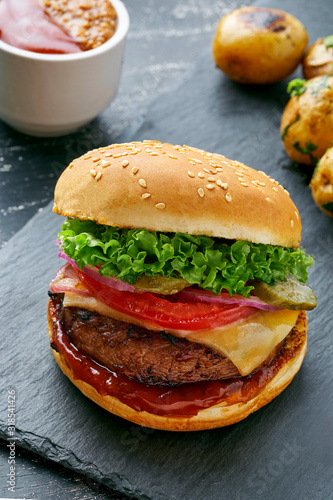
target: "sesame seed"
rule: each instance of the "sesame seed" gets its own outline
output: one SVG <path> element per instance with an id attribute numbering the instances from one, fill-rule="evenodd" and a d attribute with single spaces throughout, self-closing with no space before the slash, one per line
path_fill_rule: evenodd
<path id="1" fill-rule="evenodd" d="M 191 160 L 189 160 L 190 164 L 195 165 L 196 164 L 195 161 Z"/>
<path id="2" fill-rule="evenodd" d="M 190 171 L 186 172 L 188 173 L 189 177 L 194 178 L 195 176 L 196 175 L 192 172 Z"/>
<path id="3" fill-rule="evenodd" d="M 221 179 L 217 179 L 216 182 L 216 183 L 219 187 L 223 187 L 222 186 L 223 183 Z"/>
<path id="4" fill-rule="evenodd" d="M 74 164 L 72 161 L 69 166 L 70 170 L 74 165 Z"/>
<path id="5" fill-rule="evenodd" d="M 221 188 L 225 190 L 228 189 L 228 185 L 229 184 L 225 183 L 222 182 L 220 186 Z"/>
<path id="6" fill-rule="evenodd" d="M 138 151 L 136 150 L 131 151 L 130 153 L 128 154 L 133 155 L 137 154 Z"/>
<path id="7" fill-rule="evenodd" d="M 208 184 L 206 185 L 207 189 L 211 190 L 215 188 L 215 185 L 213 184 Z"/>
<path id="8" fill-rule="evenodd" d="M 249 185 L 249 184 L 245 182 L 241 182 L 241 185 L 245 187 L 248 187 Z"/>
<path id="9" fill-rule="evenodd" d="M 284 191 L 289 197 L 290 193 L 285 189 L 284 190 Z"/>
<path id="10" fill-rule="evenodd" d="M 144 199 L 146 199 L 150 197 L 152 195 L 149 193 L 143 193 L 141 197 Z"/>
<path id="11" fill-rule="evenodd" d="M 135 166 L 133 167 L 132 168 L 132 172 L 134 176 L 139 170 L 140 169 L 136 166 Z"/>
<path id="12" fill-rule="evenodd" d="M 91 160 L 94 162 L 96 162 L 100 160 L 100 157 L 97 157 Z"/>
<path id="13" fill-rule="evenodd" d="M 258 185 L 264 187 L 266 185 L 265 182 L 259 181 L 258 180 Z"/>
<path id="14" fill-rule="evenodd" d="M 240 177 L 242 177 L 244 174 L 242 172 L 236 171 L 235 170 L 235 174 L 239 176 Z"/>
<path id="15" fill-rule="evenodd" d="M 211 170 L 205 167 L 202 169 L 207 173 L 211 173 Z"/>
<path id="16" fill-rule="evenodd" d="M 148 154 L 151 156 L 158 156 L 158 153 L 156 152 L 152 152 Z"/>
<path id="17" fill-rule="evenodd" d="M 147 186 L 147 184 L 145 180 L 143 179 L 139 179 L 139 181 L 138 181 L 140 186 L 146 188 Z"/>
<path id="18" fill-rule="evenodd" d="M 91 176 L 94 177 L 96 176 L 96 171 L 93 169 L 91 169 L 90 172 Z"/>
<path id="19" fill-rule="evenodd" d="M 223 172 L 223 168 L 221 167 L 217 167 L 216 170 L 218 172 Z"/>
<path id="20" fill-rule="evenodd" d="M 155 208 L 162 210 L 165 209 L 165 204 L 163 203 L 157 203 L 155 206 Z"/>
<path id="21" fill-rule="evenodd" d="M 231 202 L 232 198 L 229 192 L 227 192 L 225 197 L 227 202 Z"/>
<path id="22" fill-rule="evenodd" d="M 148 153 L 151 153 L 153 151 L 149 148 L 147 148 L 144 150 Z"/>
<path id="23" fill-rule="evenodd" d="M 105 150 L 103 149 L 99 149 L 99 152 L 103 154 L 105 153 Z"/>
<path id="24" fill-rule="evenodd" d="M 128 166 L 129 165 L 129 161 L 127 160 L 123 160 L 122 163 L 122 167 L 124 168 Z"/>
<path id="25" fill-rule="evenodd" d="M 268 197 L 267 197 L 264 199 L 268 202 L 271 202 L 271 199 Z"/>
<path id="26" fill-rule="evenodd" d="M 200 171 L 197 175 L 198 175 L 198 177 L 203 179 L 204 177 L 204 173 Z"/>
<path id="27" fill-rule="evenodd" d="M 201 188 L 199 188 L 198 191 L 198 193 L 200 197 L 204 197 L 204 190 Z"/>
<path id="28" fill-rule="evenodd" d="M 251 183 L 255 185 L 257 188 L 258 186 L 258 181 L 256 180 L 252 180 Z"/>
<path id="29" fill-rule="evenodd" d="M 294 226 L 294 222 L 291 218 L 291 228 L 295 227 Z"/>
<path id="30" fill-rule="evenodd" d="M 103 176 L 102 172 L 98 172 L 96 176 L 95 175 L 95 179 L 97 182 L 100 178 L 101 180 L 102 174 Z"/>
<path id="31" fill-rule="evenodd" d="M 169 155 L 171 154 L 167 155 L 172 159 L 177 159 L 177 157 L 173 155 Z"/>
<path id="32" fill-rule="evenodd" d="M 273 186 L 272 190 L 276 192 L 278 192 L 278 188 L 274 186 Z"/>
<path id="33" fill-rule="evenodd" d="M 113 153 L 109 153 L 105 154 L 105 157 L 112 157 L 113 155 Z"/>
<path id="34" fill-rule="evenodd" d="M 91 158 L 91 155 L 86 155 L 88 156 L 84 156 L 85 161 L 86 160 Z"/>
<path id="35" fill-rule="evenodd" d="M 102 168 L 105 168 L 111 165 L 111 162 L 109 161 L 102 160 L 102 163 L 101 164 Z"/>
<path id="36" fill-rule="evenodd" d="M 122 156 L 122 154 L 114 154 L 113 156 L 114 158 L 118 158 Z"/>
<path id="37" fill-rule="evenodd" d="M 217 180 L 213 177 L 208 177 L 207 181 L 208 180 L 210 182 L 214 182 Z"/>

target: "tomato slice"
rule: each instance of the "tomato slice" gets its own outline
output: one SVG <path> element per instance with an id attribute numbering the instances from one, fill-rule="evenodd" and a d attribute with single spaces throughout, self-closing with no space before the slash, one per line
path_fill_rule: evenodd
<path id="1" fill-rule="evenodd" d="M 165 330 L 180 330 L 191 331 L 210 330 L 214 328 L 221 327 L 237 321 L 243 320 L 257 312 L 256 308 L 248 306 L 239 305 L 209 304 L 202 302 L 185 302 L 177 301 L 173 302 L 147 292 L 141 293 L 116 290 L 96 280 L 79 269 L 73 268 L 84 285 L 94 297 L 110 307 L 129 316 L 137 318 Z"/>

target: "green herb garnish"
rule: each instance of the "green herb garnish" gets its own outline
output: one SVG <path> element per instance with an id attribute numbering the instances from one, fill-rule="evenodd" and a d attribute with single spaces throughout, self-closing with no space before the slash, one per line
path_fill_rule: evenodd
<path id="1" fill-rule="evenodd" d="M 305 148 L 304 148 L 299 145 L 299 141 L 296 141 L 293 145 L 294 148 L 301 153 L 309 155 L 312 162 L 317 163 L 317 158 L 315 158 L 312 154 L 312 152 L 316 150 L 319 147 L 315 145 L 310 141 L 308 142 Z"/>
<path id="2" fill-rule="evenodd" d="M 324 39 L 324 43 L 327 49 L 333 47 L 333 35 L 331 35 L 329 36 Z"/>
<path id="3" fill-rule="evenodd" d="M 290 123 L 286 126 L 281 135 L 281 138 L 283 141 L 287 133 L 289 128 L 298 121 L 299 121 L 300 117 L 299 113 L 296 118 Z"/>
<path id="4" fill-rule="evenodd" d="M 293 80 L 288 83 L 287 91 L 290 95 L 290 97 L 302 95 L 307 89 L 311 89 L 311 94 L 317 97 L 320 90 L 324 88 L 331 88 L 327 83 L 328 75 L 324 75 L 321 79 L 312 81 L 308 81 L 304 79 L 300 79 L 298 78 Z"/>
<path id="5" fill-rule="evenodd" d="M 134 284 L 142 274 L 149 276 L 161 275 L 165 277 L 181 278 L 186 280 L 216 294 L 225 288 L 231 295 L 238 294 L 248 296 L 253 287 L 246 284 L 250 280 L 257 279 L 273 284 L 280 280 L 284 280 L 289 271 L 301 282 L 305 282 L 307 278 L 307 268 L 313 264 L 313 258 L 305 254 L 305 250 L 239 241 L 234 242 L 205 236 L 194 236 L 181 233 L 169 233 L 153 232 L 143 229 L 132 230 L 96 224 L 92 221 L 81 221 L 77 219 L 67 219 L 58 237 L 65 254 L 76 262 L 81 269 L 85 266 L 100 266 L 99 273 L 105 277 L 116 277 L 127 283 Z"/>
<path id="6" fill-rule="evenodd" d="M 290 95 L 291 97 L 296 96 L 298 96 L 304 93 L 306 89 L 305 85 L 306 81 L 305 79 L 296 78 L 289 82 L 287 89 L 287 91 Z"/>
<path id="7" fill-rule="evenodd" d="M 329 75 L 324 75 L 323 77 L 319 79 L 315 79 L 314 81 L 310 80 L 308 83 L 306 88 L 310 89 L 311 90 L 311 94 L 315 96 L 317 99 L 319 91 L 325 88 L 330 88 L 330 87 L 327 83 L 328 76 L 331 76 Z"/>

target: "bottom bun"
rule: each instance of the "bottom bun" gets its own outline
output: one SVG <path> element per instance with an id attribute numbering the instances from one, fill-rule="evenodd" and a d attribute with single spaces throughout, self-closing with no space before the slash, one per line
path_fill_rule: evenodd
<path id="1" fill-rule="evenodd" d="M 226 426 L 241 421 L 249 415 L 274 399 L 288 386 L 300 368 L 306 352 L 306 344 L 307 318 L 305 312 L 301 311 L 295 326 L 286 338 L 273 363 L 279 363 L 281 367 L 275 376 L 267 383 L 259 394 L 248 401 L 229 405 L 223 402 L 199 411 L 197 415 L 191 416 L 162 416 L 136 410 L 125 404 L 115 397 L 107 395 L 103 396 L 91 385 L 81 380 L 74 378 L 72 370 L 67 365 L 60 353 L 53 349 L 52 350 L 55 359 L 63 372 L 83 394 L 108 411 L 114 414 L 139 425 L 157 429 L 172 431 L 191 431 L 211 429 Z M 52 319 L 48 309 L 48 329 L 50 341 L 52 342 Z"/>

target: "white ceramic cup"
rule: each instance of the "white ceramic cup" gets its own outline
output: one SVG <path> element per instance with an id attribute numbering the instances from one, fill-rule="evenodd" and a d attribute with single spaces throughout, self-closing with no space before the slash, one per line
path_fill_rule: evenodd
<path id="1" fill-rule="evenodd" d="M 126 37 L 129 27 L 129 18 L 127 10 L 120 0 L 111 0 L 118 16 L 118 24 L 115 34 L 106 42 L 97 48 L 79 53 L 60 55 L 34 53 L 11 46 L 0 40 L 0 119 L 21 132 L 36 136 L 58 136 L 73 132 L 93 119 L 110 104 L 116 95 L 120 80 Z"/>

